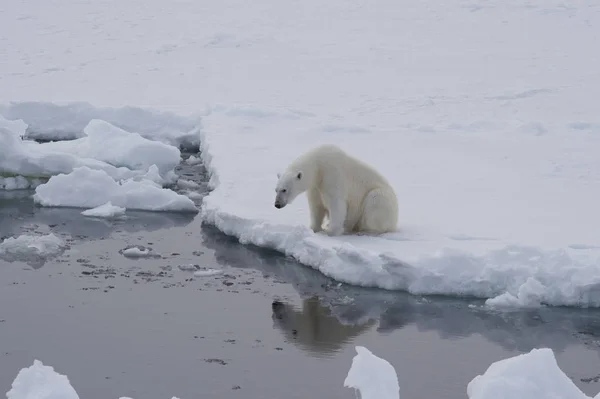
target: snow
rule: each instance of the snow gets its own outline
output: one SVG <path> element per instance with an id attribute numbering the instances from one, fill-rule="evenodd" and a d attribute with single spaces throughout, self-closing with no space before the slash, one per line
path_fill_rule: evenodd
<path id="1" fill-rule="evenodd" d="M 11 260 L 27 259 L 32 257 L 43 258 L 48 258 L 59 254 L 65 249 L 65 243 L 63 240 L 52 233 L 45 235 L 21 235 L 17 237 L 10 237 L 0 242 L 0 259 Z"/>
<path id="2" fill-rule="evenodd" d="M 344 382 L 344 387 L 348 387 L 353 388 L 359 391 L 361 399 L 400 399 L 398 379 L 395 368 L 386 360 L 376 356 L 366 348 L 361 346 L 355 346 L 357 354 L 353 359 L 351 367 Z"/>
<path id="3" fill-rule="evenodd" d="M 109 200 L 108 202 L 102 205 L 83 211 L 82 215 L 91 217 L 104 218 L 111 218 L 118 217 L 124 215 L 126 208 L 121 207 L 113 205 Z"/>
<path id="4" fill-rule="evenodd" d="M 175 176 L 162 176 L 162 159 L 144 160 L 161 171 L 133 170 L 125 160 L 83 158 L 72 152 L 56 154 L 57 147 L 23 142 L 19 137 L 87 139 L 86 127 L 94 121 L 174 147 L 202 143 L 201 157 L 210 171 L 212 192 L 203 199 L 202 219 L 245 243 L 273 248 L 342 282 L 415 293 L 482 297 L 490 307 L 563 305 L 600 307 L 600 244 L 597 233 L 600 217 L 596 204 L 600 191 L 600 122 L 598 112 L 600 54 L 596 52 L 600 9 L 594 0 L 527 2 L 519 0 L 475 2 L 462 1 L 401 3 L 390 0 L 347 2 L 342 0 L 297 2 L 226 0 L 222 2 L 145 2 L 143 8 L 135 1 L 116 2 L 112 8 L 96 2 L 53 4 L 36 0 L 1 10 L 0 16 L 0 101 L 0 147 L 0 168 L 4 177 L 53 178 L 35 189 L 38 198 L 63 207 L 63 197 L 43 198 L 44 189 L 62 174 L 89 169 L 102 172 L 115 181 L 110 190 L 128 179 L 147 179 L 165 187 Z M 399 232 L 379 237 L 329 237 L 309 231 L 308 208 L 304 197 L 279 212 L 272 205 L 276 173 L 303 151 L 323 143 L 334 143 L 373 165 L 390 180 L 398 194 L 400 209 Z M 83 194 L 79 206 L 97 206 L 110 200 L 117 206 L 126 206 L 111 197 L 93 205 Z M 186 209 L 190 203 L 178 198 Z"/>

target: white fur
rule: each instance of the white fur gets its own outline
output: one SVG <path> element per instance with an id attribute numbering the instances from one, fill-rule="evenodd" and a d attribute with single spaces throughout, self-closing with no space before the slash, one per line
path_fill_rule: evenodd
<path id="1" fill-rule="evenodd" d="M 330 220 L 327 231 L 328 235 L 340 235 L 344 233 L 362 233 L 379 234 L 396 230 L 398 219 L 398 204 L 396 194 L 386 179 L 370 166 L 342 151 L 339 147 L 332 145 L 324 145 L 313 149 L 302 155 L 292 162 L 283 174 L 278 174 L 276 192 L 275 207 L 282 208 L 291 203 L 300 193 L 307 192 L 311 218 L 311 229 L 316 232 L 323 230 L 323 223 L 325 216 Z"/>

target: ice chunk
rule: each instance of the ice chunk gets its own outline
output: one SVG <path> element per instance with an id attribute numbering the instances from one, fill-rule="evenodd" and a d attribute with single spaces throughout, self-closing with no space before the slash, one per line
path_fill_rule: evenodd
<path id="1" fill-rule="evenodd" d="M 541 302 L 546 288 L 537 279 L 530 277 L 519 288 L 516 296 L 506 292 L 494 298 L 487 299 L 485 304 L 491 307 L 498 308 L 506 308 L 515 307 L 519 308 L 536 307 L 541 306 Z"/>
<path id="2" fill-rule="evenodd" d="M 160 174 L 163 175 L 175 168 L 180 163 L 180 152 L 178 148 L 164 143 L 147 139 L 136 133 L 131 133 L 114 126 L 105 121 L 95 119 L 90 121 L 84 130 L 85 136 L 75 140 L 47 143 L 43 144 L 48 150 L 74 155 L 81 158 L 89 158 L 104 162 L 117 167 L 125 167 L 132 170 L 146 170 L 153 165 L 157 166 Z"/>
<path id="3" fill-rule="evenodd" d="M 93 120 L 85 129 L 87 135 L 77 140 L 45 143 L 38 143 L 31 141 L 21 141 L 14 123 L 9 123 L 5 120 L 0 126 L 0 188 L 9 189 L 36 187 L 39 183 L 38 177 L 48 177 L 61 173 L 71 173 L 75 168 L 84 166 L 104 171 L 115 180 L 134 178 L 150 180 L 162 186 L 174 182 L 177 177 L 173 170 L 180 162 L 180 150 L 173 146 L 144 138 L 137 134 L 127 132 L 103 121 Z"/>
<path id="4" fill-rule="evenodd" d="M 51 177 L 47 183 L 37 187 L 34 197 L 35 202 L 44 206 L 56 206 L 93 208 L 110 202 L 115 206 L 130 209 L 157 211 L 197 212 L 198 211 L 192 200 L 185 196 L 164 188 L 160 188 L 153 182 L 143 179 L 139 181 L 128 179 L 118 182 L 114 180 L 104 171 L 91 169 L 87 167 L 79 167 L 69 174 L 62 174 Z"/>
<path id="5" fill-rule="evenodd" d="M 113 205 L 109 200 L 108 202 L 104 204 L 94 208 L 83 211 L 82 215 L 86 216 L 102 218 L 112 218 L 124 215 L 126 210 L 125 208 Z"/>
<path id="6" fill-rule="evenodd" d="M 189 189 L 198 188 L 199 186 L 199 184 L 193 181 L 184 179 L 178 179 L 177 184 L 180 187 L 185 189 Z"/>
<path id="7" fill-rule="evenodd" d="M 128 258 L 147 258 L 152 257 L 159 258 L 162 256 L 155 252 L 152 248 L 148 248 L 140 245 L 135 245 L 133 246 L 129 246 L 119 251 L 122 255 Z"/>
<path id="8" fill-rule="evenodd" d="M 8 191 L 12 190 L 25 189 L 29 188 L 35 183 L 32 181 L 30 181 L 26 178 L 22 176 L 17 176 L 13 177 L 0 177 L 0 188 Z"/>
<path id="9" fill-rule="evenodd" d="M 485 373 L 474 378 L 467 386 L 467 392 L 469 399 L 506 399 L 510 398 L 529 399 L 551 398 L 570 399 L 589 399 L 558 366 L 553 352 L 550 348 L 532 349 L 529 353 L 494 362 Z"/>
<path id="10" fill-rule="evenodd" d="M 193 165 L 200 164 L 202 161 L 201 157 L 197 157 L 193 155 L 192 155 L 188 158 L 187 158 L 185 162 L 190 165 Z"/>
<path id="11" fill-rule="evenodd" d="M 354 356 L 351 367 L 344 382 L 345 387 L 353 388 L 359 391 L 361 399 L 400 399 L 398 379 L 395 368 L 386 360 L 376 356 L 366 348 L 361 346 L 356 346 L 357 355 Z"/>
<path id="12" fill-rule="evenodd" d="M 38 360 L 34 360 L 33 365 L 27 368 L 21 369 L 13 382 L 10 390 L 6 393 L 7 399 L 79 399 L 79 396 L 71 385 L 67 376 L 57 373 L 51 366 L 47 366 Z"/>
<path id="13" fill-rule="evenodd" d="M 52 143 L 41 143 L 21 141 L 15 133 L 5 128 L 0 127 L 0 145 L 2 149 L 0 153 L 0 173 L 26 176 L 31 178 L 46 177 L 61 173 L 70 173 L 73 169 L 83 166 L 90 168 L 102 170 L 115 179 L 129 178 L 145 174 L 146 170 L 136 171 L 123 167 L 117 167 L 95 159 L 79 157 L 73 154 L 60 151 L 60 148 L 53 148 Z"/>
<path id="14" fill-rule="evenodd" d="M 15 102 L 4 108 L 0 107 L 0 112 L 7 119 L 24 121 L 21 135 L 29 139 L 44 140 L 68 140 L 77 139 L 85 136 L 84 130 L 90 121 L 96 119 L 103 120 L 126 131 L 135 132 L 146 138 L 163 142 L 177 147 L 190 148 L 198 148 L 198 138 L 196 130 L 199 121 L 197 117 L 184 117 L 171 113 L 129 106 L 113 108 L 105 107 L 96 107 L 90 104 L 82 102 L 63 104 L 56 104 L 45 102 Z"/>
<path id="15" fill-rule="evenodd" d="M 34 360 L 32 366 L 20 370 L 13 382 L 11 388 L 6 394 L 7 399 L 79 399 L 79 396 L 71 384 L 67 376 L 56 372 L 53 367 L 44 365 L 40 360 Z M 119 397 L 119 399 L 133 399 L 129 397 Z M 174 396 L 170 399 L 180 399 Z"/>
<path id="16" fill-rule="evenodd" d="M 198 270 L 194 272 L 194 276 L 199 277 L 209 277 L 217 275 L 223 274 L 223 270 L 218 269 L 206 268 L 207 269 Z"/>
<path id="17" fill-rule="evenodd" d="M 30 235 L 21 235 L 15 238 L 10 236 L 0 243 L 0 257 L 6 259 L 14 260 L 21 259 L 26 259 L 32 257 L 46 258 L 58 255 L 64 250 L 65 244 L 63 240 L 52 233 L 40 236 Z"/>

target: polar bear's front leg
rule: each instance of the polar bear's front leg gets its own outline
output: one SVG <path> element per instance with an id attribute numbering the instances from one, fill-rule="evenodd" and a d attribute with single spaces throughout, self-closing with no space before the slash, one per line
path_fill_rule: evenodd
<path id="1" fill-rule="evenodd" d="M 312 189 L 307 192 L 310 213 L 311 223 L 311 228 L 315 233 L 323 230 L 322 226 L 326 211 L 321 198 L 319 191 L 315 189 Z"/>
<path id="2" fill-rule="evenodd" d="M 335 236 L 342 235 L 344 231 L 344 225 L 346 217 L 347 212 L 346 201 L 342 198 L 328 198 L 329 210 L 329 224 L 327 234 L 331 236 Z"/>

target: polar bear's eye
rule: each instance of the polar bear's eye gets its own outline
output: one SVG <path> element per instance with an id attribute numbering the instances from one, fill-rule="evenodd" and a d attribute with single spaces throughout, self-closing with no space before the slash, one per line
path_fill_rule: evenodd
<path id="1" fill-rule="evenodd" d="M 282 189 L 282 193 L 286 193 L 288 191 L 286 189 Z"/>

